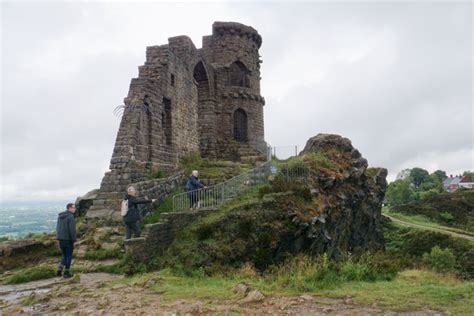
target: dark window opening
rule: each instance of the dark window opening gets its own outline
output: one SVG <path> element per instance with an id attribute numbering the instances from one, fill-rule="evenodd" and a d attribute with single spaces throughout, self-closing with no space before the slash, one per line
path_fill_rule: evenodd
<path id="1" fill-rule="evenodd" d="M 164 113 L 162 113 L 162 125 L 164 125 L 164 129 L 165 141 L 166 145 L 171 145 L 172 143 L 172 125 L 171 104 L 171 100 L 163 97 Z"/>
<path id="2" fill-rule="evenodd" d="M 198 94 L 198 98 L 199 100 L 203 100 L 209 98 L 210 94 L 210 88 L 207 73 L 202 61 L 201 61 L 196 64 L 196 65 L 193 72 L 193 76 L 197 84 Z"/>
<path id="3" fill-rule="evenodd" d="M 249 72 L 245 65 L 241 62 L 240 61 L 236 61 L 230 65 L 230 75 L 229 82 L 230 80 L 230 85 L 235 86 L 249 87 L 249 78 L 248 76 Z"/>
<path id="4" fill-rule="evenodd" d="M 151 108 L 149 102 L 149 96 L 145 95 L 143 104 L 144 104 L 147 115 L 147 127 L 148 133 L 146 143 L 147 141 L 148 149 L 148 160 L 150 161 L 153 159 L 152 154 L 153 156 L 152 147 L 152 143 L 153 126 L 152 121 Z"/>
<path id="5" fill-rule="evenodd" d="M 234 139 L 239 142 L 246 142 L 247 140 L 247 132 L 248 126 L 247 119 L 247 115 L 245 111 L 241 109 L 237 109 L 234 113 L 233 116 L 233 129 Z"/>
<path id="6" fill-rule="evenodd" d="M 174 86 L 175 84 L 175 75 L 173 74 L 171 74 L 170 78 L 170 82 L 171 86 Z"/>

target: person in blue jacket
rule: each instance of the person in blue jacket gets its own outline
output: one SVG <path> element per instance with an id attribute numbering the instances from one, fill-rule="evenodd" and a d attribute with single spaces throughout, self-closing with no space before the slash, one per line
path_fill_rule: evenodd
<path id="1" fill-rule="evenodd" d="M 204 187 L 204 185 L 199 181 L 198 176 L 198 172 L 197 170 L 193 170 L 191 176 L 189 176 L 186 186 L 188 193 L 190 203 L 190 207 L 192 210 L 195 206 L 199 209 L 199 189 L 205 188 Z"/>

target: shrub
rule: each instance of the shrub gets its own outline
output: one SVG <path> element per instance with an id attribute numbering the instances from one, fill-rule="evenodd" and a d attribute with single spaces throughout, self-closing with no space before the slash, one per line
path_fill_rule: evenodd
<path id="1" fill-rule="evenodd" d="M 454 217 L 451 213 L 447 212 L 443 212 L 439 214 L 440 219 L 449 223 L 453 221 Z"/>
<path id="2" fill-rule="evenodd" d="M 474 249 L 470 249 L 470 250 L 466 252 L 459 258 L 460 270 L 460 276 L 464 279 L 473 279 L 474 277 Z"/>
<path id="3" fill-rule="evenodd" d="M 431 250 L 431 252 L 423 254 L 423 261 L 432 269 L 437 272 L 451 272 L 455 270 L 456 261 L 454 255 L 451 250 L 447 248 L 443 249 L 438 246 L 434 246 Z"/>
<path id="4" fill-rule="evenodd" d="M 396 275 L 400 269 L 397 263 L 389 256 L 381 252 L 374 254 L 366 253 L 359 257 L 346 257 L 338 261 L 330 260 L 328 255 L 325 253 L 317 257 L 300 255 L 292 258 L 281 264 L 272 266 L 266 275 L 269 280 L 286 287 L 294 288 L 299 291 L 311 291 L 323 288 L 330 288 L 344 282 L 357 281 L 371 282 L 381 280 L 392 280 Z"/>
<path id="5" fill-rule="evenodd" d="M 374 254 L 366 253 L 361 256 L 357 259 L 350 257 L 347 258 L 340 263 L 341 276 L 344 280 L 351 281 L 365 281 L 388 280 L 392 280 L 402 268 L 396 259 L 380 252 Z"/>
<path id="6" fill-rule="evenodd" d="M 206 240 L 211 238 L 213 234 L 213 226 L 208 224 L 204 224 L 196 229 L 196 233 L 197 239 L 201 241 Z"/>

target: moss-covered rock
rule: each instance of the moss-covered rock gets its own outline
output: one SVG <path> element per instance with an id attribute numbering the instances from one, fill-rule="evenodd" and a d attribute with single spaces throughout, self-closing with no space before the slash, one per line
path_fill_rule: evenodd
<path id="1" fill-rule="evenodd" d="M 381 207 L 386 187 L 386 170 L 381 168 L 367 169 L 367 162 L 351 144 L 349 140 L 336 135 L 320 135 L 310 139 L 302 154 L 288 162 L 289 167 L 303 164 L 308 170 L 308 178 L 295 180 L 281 175 L 276 177 L 271 184 L 260 189 L 260 194 L 255 193 L 255 198 L 231 207 L 220 210 L 217 215 L 213 214 L 186 228 L 175 240 L 162 259 L 164 264 L 192 268 L 202 267 L 214 270 L 221 266 L 239 267 L 250 262 L 260 270 L 300 253 L 315 255 L 323 253 L 336 257 L 343 254 L 366 250 L 380 250 L 384 248 L 383 232 L 379 224 L 381 216 Z"/>

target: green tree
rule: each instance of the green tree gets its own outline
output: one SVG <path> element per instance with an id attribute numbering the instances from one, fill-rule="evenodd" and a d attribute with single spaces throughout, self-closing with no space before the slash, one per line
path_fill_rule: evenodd
<path id="1" fill-rule="evenodd" d="M 420 168 L 416 167 L 412 169 L 410 174 L 410 178 L 412 182 L 415 186 L 417 188 L 419 188 L 422 183 L 429 177 L 429 174 L 427 170 Z"/>
<path id="2" fill-rule="evenodd" d="M 438 246 L 434 246 L 431 250 L 431 252 L 423 254 L 423 261 L 432 269 L 437 272 L 450 272 L 455 270 L 456 260 L 454 255 L 450 249 L 448 248 L 443 249 Z"/>
<path id="3" fill-rule="evenodd" d="M 412 187 L 410 182 L 406 179 L 407 180 L 397 180 L 391 183 L 390 184 L 387 189 L 385 198 L 387 203 L 390 205 L 396 205 L 408 203 L 415 199 L 415 193 Z"/>
<path id="4" fill-rule="evenodd" d="M 467 170 L 463 172 L 463 176 L 468 176 L 472 179 L 474 179 L 474 172 L 470 171 L 471 170 Z"/>
<path id="5" fill-rule="evenodd" d="M 421 184 L 419 188 L 421 192 L 429 191 L 433 191 L 442 192 L 443 188 L 442 185 L 442 180 L 434 173 L 433 173 L 427 177 Z"/>
<path id="6" fill-rule="evenodd" d="M 435 171 L 430 175 L 435 176 L 441 181 L 439 182 L 443 182 L 447 177 L 447 175 L 445 171 L 441 170 L 437 170 Z"/>

